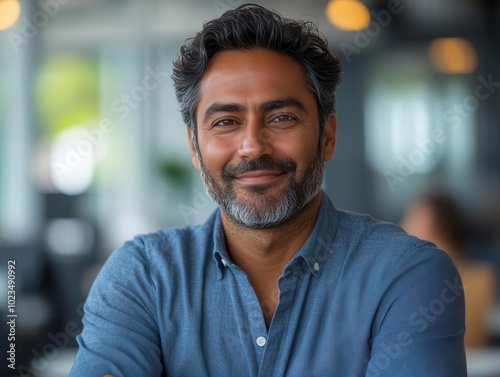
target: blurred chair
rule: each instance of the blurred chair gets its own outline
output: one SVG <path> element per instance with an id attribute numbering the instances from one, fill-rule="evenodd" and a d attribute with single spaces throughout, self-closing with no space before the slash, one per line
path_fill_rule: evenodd
<path id="1" fill-rule="evenodd" d="M 487 263 L 481 262 L 473 262 L 466 257 L 466 228 L 464 219 L 458 205 L 448 195 L 440 193 L 429 193 L 418 198 L 408 209 L 401 223 L 402 227 L 410 234 L 432 242 L 451 256 L 461 275 L 465 292 L 466 318 L 466 325 L 465 344 L 466 348 L 484 347 L 490 345 L 490 335 L 488 331 L 488 318 L 495 304 L 497 280 L 495 269 Z"/>

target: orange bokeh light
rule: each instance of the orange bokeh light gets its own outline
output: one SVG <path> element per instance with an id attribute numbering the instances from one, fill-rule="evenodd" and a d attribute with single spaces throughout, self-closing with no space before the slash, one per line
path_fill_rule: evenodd
<path id="1" fill-rule="evenodd" d="M 9 28 L 15 24 L 19 18 L 21 11 L 21 6 L 18 0 L 0 0 L 0 30 L 5 30 Z"/>
<path id="2" fill-rule="evenodd" d="M 370 24 L 371 18 L 369 10 L 364 4 L 357 0 L 332 0 L 327 4 L 326 13 L 327 19 L 336 27 L 343 30 L 352 31 L 364 29 Z"/>
<path id="3" fill-rule="evenodd" d="M 458 74 L 469 73 L 475 70 L 477 63 L 477 55 L 473 46 L 467 41 L 461 38 L 437 38 L 432 41 L 429 48 L 429 57 L 433 65 L 439 70 L 444 73 L 451 74 Z"/>

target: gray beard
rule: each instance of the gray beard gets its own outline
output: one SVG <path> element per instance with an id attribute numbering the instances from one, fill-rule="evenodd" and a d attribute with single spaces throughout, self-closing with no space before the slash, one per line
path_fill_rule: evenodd
<path id="1" fill-rule="evenodd" d="M 275 161 L 268 158 L 263 158 L 258 160 L 241 162 L 237 167 L 225 167 L 221 177 L 218 182 L 207 170 L 198 152 L 201 176 L 206 192 L 224 211 L 231 220 L 246 227 L 256 229 L 272 228 L 282 224 L 294 217 L 321 191 L 324 171 L 324 163 L 320 151 L 316 157 L 305 170 L 305 174 L 299 183 L 296 174 L 296 165 L 294 161 L 289 159 L 279 161 Z M 238 198 L 231 184 L 233 179 L 234 175 L 258 169 L 271 169 L 283 172 L 288 175 L 288 183 L 282 195 L 276 196 L 265 195 L 270 185 L 249 186 L 247 190 L 251 198 L 244 200 Z"/>

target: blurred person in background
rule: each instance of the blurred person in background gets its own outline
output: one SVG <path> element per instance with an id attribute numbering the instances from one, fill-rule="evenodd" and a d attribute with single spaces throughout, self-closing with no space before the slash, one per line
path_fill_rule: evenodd
<path id="1" fill-rule="evenodd" d="M 431 192 L 421 196 L 410 205 L 401 223 L 402 227 L 409 233 L 422 239 L 430 241 L 450 255 L 455 263 L 461 275 L 465 291 L 466 319 L 465 345 L 467 348 L 484 347 L 489 345 L 488 317 L 494 307 L 496 296 L 497 279 L 495 269 L 486 262 L 474 262 L 468 259 L 466 252 L 467 247 L 466 242 L 466 225 L 461 211 L 457 203 L 448 195 L 438 192 Z"/>

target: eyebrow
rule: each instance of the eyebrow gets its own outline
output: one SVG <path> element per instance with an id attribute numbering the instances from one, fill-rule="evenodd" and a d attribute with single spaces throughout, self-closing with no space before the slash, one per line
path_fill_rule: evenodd
<path id="1" fill-rule="evenodd" d="M 287 107 L 293 107 L 298 109 L 303 112 L 307 112 L 305 106 L 299 101 L 295 99 L 290 97 L 269 101 L 262 103 L 259 107 L 260 111 L 265 112 L 279 109 Z M 214 103 L 209 106 L 205 112 L 204 117 L 204 122 L 205 122 L 216 113 L 223 112 L 233 113 L 245 111 L 245 107 L 237 103 Z"/>
<path id="2" fill-rule="evenodd" d="M 260 110 L 264 112 L 283 108 L 288 107 L 293 107 L 298 109 L 303 112 L 306 112 L 306 109 L 304 105 L 299 101 L 293 98 L 289 97 L 286 98 L 265 102 L 260 106 Z"/>
<path id="3" fill-rule="evenodd" d="M 210 105 L 205 112 L 204 117 L 204 122 L 205 122 L 212 116 L 217 113 L 222 112 L 227 112 L 231 113 L 240 112 L 244 111 L 245 109 L 242 105 L 235 103 L 215 103 L 211 105 Z"/>

